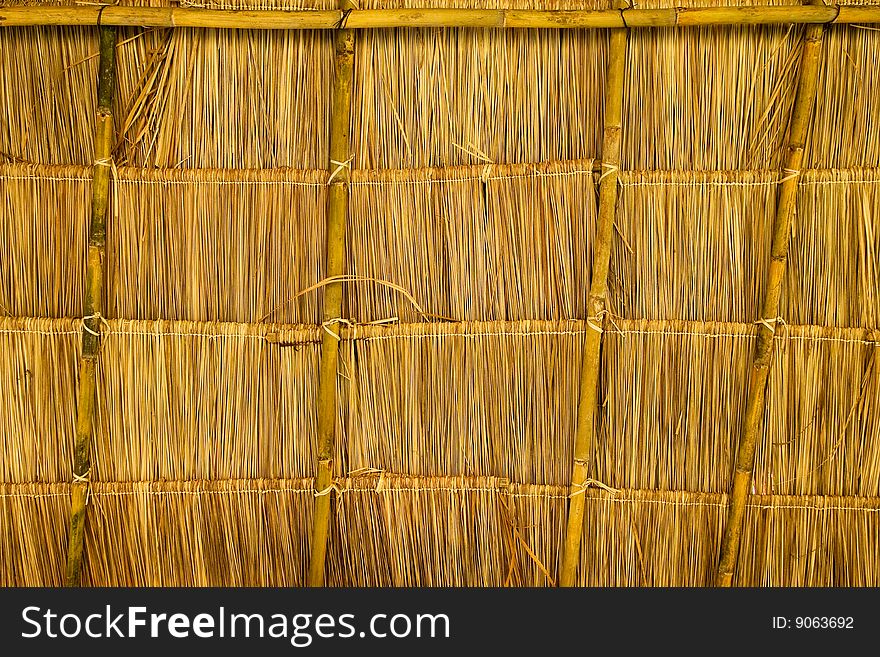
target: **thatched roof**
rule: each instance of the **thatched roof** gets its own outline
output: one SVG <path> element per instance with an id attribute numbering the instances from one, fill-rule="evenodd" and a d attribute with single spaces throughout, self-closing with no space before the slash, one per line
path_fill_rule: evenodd
<path id="1" fill-rule="evenodd" d="M 269 585 L 316 583 L 316 571 L 332 585 L 705 585 L 724 581 L 725 553 L 736 567 L 733 583 L 757 585 L 880 585 L 880 131 L 880 30 L 835 7 L 794 11 L 789 2 L 651 1 L 600 14 L 611 29 L 587 27 L 610 3 L 587 0 L 367 0 L 358 9 L 438 8 L 583 11 L 578 29 L 364 28 L 377 14 L 352 12 L 350 30 L 164 28 L 167 15 L 109 10 L 71 6 L 33 21 L 59 25 L 11 26 L 56 3 L 30 0 L 27 11 L 0 16 L 0 369 L 0 585 Z M 627 12 L 673 7 L 758 6 L 787 7 L 781 23 L 664 27 L 679 14 L 629 14 L 656 26 L 624 30 Z M 311 21 L 343 19 L 334 0 L 185 0 L 190 22 L 224 8 L 311 10 Z M 533 16 L 498 13 L 501 25 Z M 167 0 L 137 3 L 167 9 Z"/>

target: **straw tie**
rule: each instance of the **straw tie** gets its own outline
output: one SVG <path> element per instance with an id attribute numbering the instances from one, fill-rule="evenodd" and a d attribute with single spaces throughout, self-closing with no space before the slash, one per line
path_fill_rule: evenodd
<path id="1" fill-rule="evenodd" d="M 87 320 L 97 319 L 101 325 L 109 332 L 110 328 L 109 323 L 101 314 L 99 311 L 93 314 L 83 317 L 82 324 L 82 329 L 88 333 L 96 337 L 100 337 L 102 333 L 92 330 L 88 325 Z"/>
<path id="2" fill-rule="evenodd" d="M 354 159 L 354 155 L 353 155 L 344 161 L 339 161 L 334 159 L 330 159 L 330 163 L 336 166 L 334 170 L 331 174 L 327 182 L 327 186 L 331 184 L 336 176 L 343 170 L 346 169 L 351 170 L 351 166 Z"/>
<path id="3" fill-rule="evenodd" d="M 615 174 L 619 171 L 619 166 L 615 164 L 608 163 L 602 162 L 601 166 L 604 171 L 599 178 L 599 183 L 600 185 L 603 179 L 610 175 Z"/>
<path id="4" fill-rule="evenodd" d="M 337 504 L 342 507 L 344 489 L 339 484 L 338 480 L 334 479 L 327 487 L 320 491 L 315 490 L 313 493 L 314 497 L 317 498 L 329 495 L 333 492 L 336 492 Z"/>
<path id="5" fill-rule="evenodd" d="M 332 331 L 330 327 L 337 324 L 349 327 L 354 326 L 350 320 L 343 318 L 333 318 L 322 323 L 321 328 L 338 341 L 342 339 L 340 335 Z"/>
<path id="6" fill-rule="evenodd" d="M 777 182 L 781 184 L 786 182 L 797 178 L 801 175 L 801 171 L 787 168 L 784 168 L 782 173 L 787 174 Z"/>
<path id="7" fill-rule="evenodd" d="M 340 19 L 336 25 L 336 29 L 342 30 L 346 28 L 348 20 L 350 15 L 354 8 L 343 11 L 342 15 Z"/>
<path id="8" fill-rule="evenodd" d="M 90 490 L 91 468 L 81 475 L 74 472 L 72 482 L 74 484 L 85 484 L 86 489 L 84 505 L 88 505 L 90 498 Z"/>
<path id="9" fill-rule="evenodd" d="M 598 488 L 614 495 L 621 493 L 620 489 L 615 489 L 600 481 L 594 479 L 588 478 L 581 484 L 571 484 L 576 490 L 568 496 L 570 499 L 584 494 L 589 487 Z"/>
<path id="10" fill-rule="evenodd" d="M 586 317 L 586 322 L 589 328 L 601 334 L 605 331 L 602 325 L 603 319 L 607 316 L 608 320 L 619 334 L 625 337 L 625 334 L 615 322 L 612 314 L 606 308 L 594 315 Z"/>

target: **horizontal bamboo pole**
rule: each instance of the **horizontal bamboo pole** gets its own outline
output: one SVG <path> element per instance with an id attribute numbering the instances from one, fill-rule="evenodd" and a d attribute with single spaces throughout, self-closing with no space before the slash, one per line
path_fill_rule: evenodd
<path id="1" fill-rule="evenodd" d="M 0 26 L 91 25 L 155 27 L 185 27 L 293 30 L 300 29 L 334 29 L 341 24 L 348 29 L 455 27 L 579 29 L 676 27 L 724 25 L 880 23 L 880 6 L 832 6 L 786 6 L 597 10 L 572 11 L 483 9 L 385 9 L 353 10 L 344 14 L 340 11 L 286 10 L 223 10 L 171 7 L 129 7 L 107 6 L 102 9 L 93 6 L 45 7 L 22 6 L 0 7 Z"/>
<path id="2" fill-rule="evenodd" d="M 820 59 L 824 29 L 820 24 L 807 27 L 802 48 L 799 77 L 791 119 L 783 171 L 784 176 L 777 189 L 776 213 L 773 226 L 770 259 L 766 273 L 765 294 L 748 386 L 748 395 L 736 460 L 732 490 L 729 500 L 716 580 L 719 587 L 731 587 L 738 556 L 746 505 L 752 480 L 757 444 L 765 411 L 765 392 L 770 370 L 782 288 L 786 272 L 792 221 L 796 208 L 798 183 L 800 179 L 804 147 L 818 85 Z"/>
<path id="3" fill-rule="evenodd" d="M 83 311 L 82 352 L 78 383 L 77 414 L 73 472 L 74 478 L 71 488 L 71 513 L 65 581 L 65 586 L 79 586 L 81 574 L 85 525 L 91 471 L 90 450 L 96 411 L 96 372 L 100 343 L 101 325 L 100 314 L 103 304 L 104 256 L 106 231 L 105 222 L 108 206 L 112 148 L 115 138 L 113 115 L 111 109 L 115 86 L 116 52 L 116 27 L 102 27 L 100 31 L 100 51 L 95 146 L 95 160 L 92 183 L 91 214 Z"/>

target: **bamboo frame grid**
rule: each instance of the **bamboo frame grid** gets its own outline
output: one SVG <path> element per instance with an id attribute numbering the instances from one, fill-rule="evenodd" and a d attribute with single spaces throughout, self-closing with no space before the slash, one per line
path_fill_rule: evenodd
<path id="1" fill-rule="evenodd" d="M 101 25 L 101 99 L 112 86 L 112 55 L 105 62 L 105 44 L 115 25 L 284 29 L 337 29 L 336 60 L 330 162 L 331 177 L 328 222 L 328 278 L 342 276 L 350 162 L 348 126 L 349 122 L 354 30 L 388 27 L 613 28 L 612 43 L 626 51 L 626 28 L 711 25 L 808 24 L 802 76 L 793 121 L 785 170 L 799 173 L 805 127 L 810 111 L 809 85 L 814 86 L 823 24 L 880 21 L 880 7 L 788 7 L 673 10 L 625 10 L 606 12 L 521 12 L 502 10 L 349 10 L 338 12 L 223 12 L 216 10 L 107 8 L 103 10 L 84 8 L 37 10 L 44 16 L 34 18 L 32 8 L 0 8 L 0 26 L 25 25 Z M 316 508 L 312 533 L 309 585 L 323 585 L 334 476 L 332 461 L 336 407 L 337 363 L 341 323 L 342 281 L 327 285 L 324 314 L 319 412 L 319 462 L 315 482 Z M 109 105 L 99 105 L 92 229 L 89 252 L 88 292 L 85 305 L 84 360 L 97 356 L 100 328 L 101 288 L 100 250 L 107 203 L 108 163 L 113 132 Z M 758 423 L 764 395 L 753 380 L 754 409 L 747 418 L 726 534 L 718 583 L 730 586 L 739 535 L 735 508 L 745 507 L 748 488 L 749 434 L 753 443 L 752 419 Z M 90 419 L 87 433 L 81 424 L 77 444 L 70 546 L 66 578 L 69 585 L 78 582 L 82 556 L 82 534 L 88 491 L 88 438 L 92 428 Z M 606 132 L 600 196 L 600 233 L 610 234 L 617 197 L 620 128 L 619 111 L 616 125 L 606 97 Z M 798 179 L 794 174 L 782 178 L 770 278 L 781 281 L 785 265 L 785 249 Z M 583 526 L 582 506 L 585 495 L 571 497 L 562 585 L 571 585 L 574 580 Z M 590 321 L 604 321 L 603 257 L 599 257 L 590 297 Z M 596 397 L 596 375 L 585 374 L 581 389 L 593 391 L 583 396 L 586 432 L 590 432 Z M 590 439 L 583 440 L 578 430 L 573 481 L 586 480 Z M 81 422 L 90 414 L 88 396 L 94 397 L 94 370 L 85 369 L 80 391 Z M 756 353 L 756 369 L 772 347 L 774 330 L 763 323 Z M 613 81 L 622 76 L 623 54 L 609 62 L 609 95 L 618 88 Z M 772 323 L 778 303 L 778 287 L 771 284 L 764 314 Z M 586 333 L 596 343 L 587 351 L 599 353 L 602 333 L 594 329 Z M 600 237 L 596 250 L 601 253 L 607 240 Z"/>
<path id="2" fill-rule="evenodd" d="M 516 29 L 530 28 L 571 29 L 654 28 L 731 25 L 880 23 L 880 6 L 792 6 L 593 10 L 561 11 L 555 10 L 453 9 L 348 9 L 341 11 L 305 10 L 227 10 L 169 7 L 121 7 L 109 5 L 105 7 L 0 7 L 0 26 L 30 26 L 53 25 L 83 26 L 94 25 L 138 27 L 204 27 L 228 29 L 272 29 L 276 30 L 319 29 L 332 30 L 340 26 L 354 30 L 359 29 L 453 27 Z"/>

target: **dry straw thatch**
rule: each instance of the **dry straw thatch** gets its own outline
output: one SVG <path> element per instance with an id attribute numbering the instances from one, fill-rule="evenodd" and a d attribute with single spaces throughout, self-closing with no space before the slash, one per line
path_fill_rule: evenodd
<path id="1" fill-rule="evenodd" d="M 0 585 L 61 584 L 75 576 L 88 585 L 499 585 L 711 585 L 716 581 L 757 338 L 764 333 L 771 357 L 732 582 L 755 585 L 879 585 L 880 435 L 880 205 L 880 121 L 879 31 L 856 25 L 825 25 L 800 175 L 788 170 L 792 110 L 802 102 L 804 25 L 628 29 L 508 29 L 259 30 L 125 27 L 116 31 L 111 166 L 96 138 L 100 31 L 93 27 L 0 27 L 0 103 L 10 111 L 0 130 Z M 790 238 L 777 319 L 761 317 L 781 187 L 793 189 Z M 382 0 L 361 8 L 609 9 L 594 0 Z M 184 8 L 338 9 L 330 0 L 212 0 L 180 3 Z M 83 383 L 96 384 L 88 473 L 74 475 Z M 583 427 L 581 362 L 595 340 L 595 403 Z M 108 172 L 106 240 L 95 234 L 93 179 Z M 69 560 L 71 516 L 84 511 L 83 561 Z M 610 263 L 600 306 L 588 293 L 604 256 Z M 87 278 L 97 272 L 100 316 L 85 311 Z M 689 7 L 748 6 L 765 2 L 692 0 Z M 92 380 L 85 318 L 99 337 Z M 589 430 L 586 457 L 576 454 L 575 434 Z M 635 4 L 637 11 L 681 4 L 654 0 Z M 125 5 L 169 7 L 167 0 L 137 1 Z M 569 524 L 571 508 L 582 508 L 583 523 Z M 621 64 L 620 85 L 607 75 Z"/>

